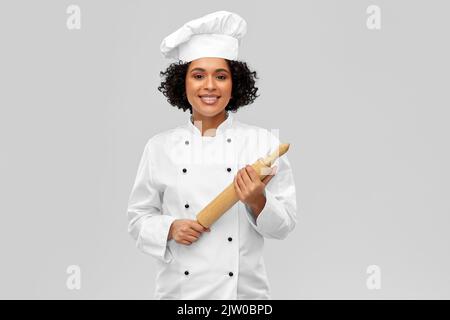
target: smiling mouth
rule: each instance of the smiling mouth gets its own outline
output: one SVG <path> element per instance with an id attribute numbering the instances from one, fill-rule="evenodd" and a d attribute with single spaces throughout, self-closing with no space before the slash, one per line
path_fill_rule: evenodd
<path id="1" fill-rule="evenodd" d="M 212 105 L 216 103 L 220 97 L 216 96 L 199 96 L 203 103 L 210 105 Z"/>

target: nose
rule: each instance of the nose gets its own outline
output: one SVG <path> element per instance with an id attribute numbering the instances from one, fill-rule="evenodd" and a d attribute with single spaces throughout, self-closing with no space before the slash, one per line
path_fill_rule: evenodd
<path id="1" fill-rule="evenodd" d="M 216 85 L 214 79 L 214 78 L 211 74 L 210 76 L 206 77 L 205 89 L 209 90 L 210 91 L 214 90 L 216 89 Z"/>

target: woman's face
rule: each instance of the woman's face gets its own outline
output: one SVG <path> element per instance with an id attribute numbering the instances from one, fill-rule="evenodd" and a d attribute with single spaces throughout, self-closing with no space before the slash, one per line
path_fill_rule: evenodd
<path id="1" fill-rule="evenodd" d="M 187 98 L 193 110 L 193 114 L 196 113 L 206 117 L 212 117 L 222 112 L 228 104 L 231 97 L 232 87 L 232 83 L 231 72 L 225 59 L 212 57 L 206 57 L 191 61 L 186 76 L 186 92 Z"/>

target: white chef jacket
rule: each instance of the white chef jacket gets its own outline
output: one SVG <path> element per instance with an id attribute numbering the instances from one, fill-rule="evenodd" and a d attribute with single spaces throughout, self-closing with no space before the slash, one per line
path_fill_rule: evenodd
<path id="1" fill-rule="evenodd" d="M 167 240 L 170 225 L 176 219 L 196 219 L 196 215 L 232 182 L 238 170 L 277 149 L 280 142 L 275 133 L 265 129 L 239 122 L 228 111 L 228 116 L 217 128 L 215 136 L 202 136 L 201 131 L 189 119 L 186 124 L 150 137 L 145 147 L 128 203 L 128 231 L 141 251 L 156 258 L 157 266 L 156 284 L 154 294 L 156 299 L 270 299 L 270 286 L 267 278 L 263 256 L 264 238 L 284 239 L 296 226 L 296 194 L 292 170 L 286 154 L 276 160 L 277 172 L 265 188 L 266 204 L 256 220 L 248 206 L 239 201 L 211 226 L 211 232 L 201 233 L 199 239 L 190 245 L 179 244 L 174 240 Z"/>

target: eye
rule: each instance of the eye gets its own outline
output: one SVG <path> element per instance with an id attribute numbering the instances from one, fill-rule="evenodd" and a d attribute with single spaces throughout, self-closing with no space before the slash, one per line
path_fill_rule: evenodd
<path id="1" fill-rule="evenodd" d="M 203 78 L 203 75 L 201 74 L 194 74 L 193 77 L 195 79 L 199 79 Z M 226 80 L 227 78 L 227 76 L 225 75 L 218 75 L 217 78 L 221 80 Z"/>

